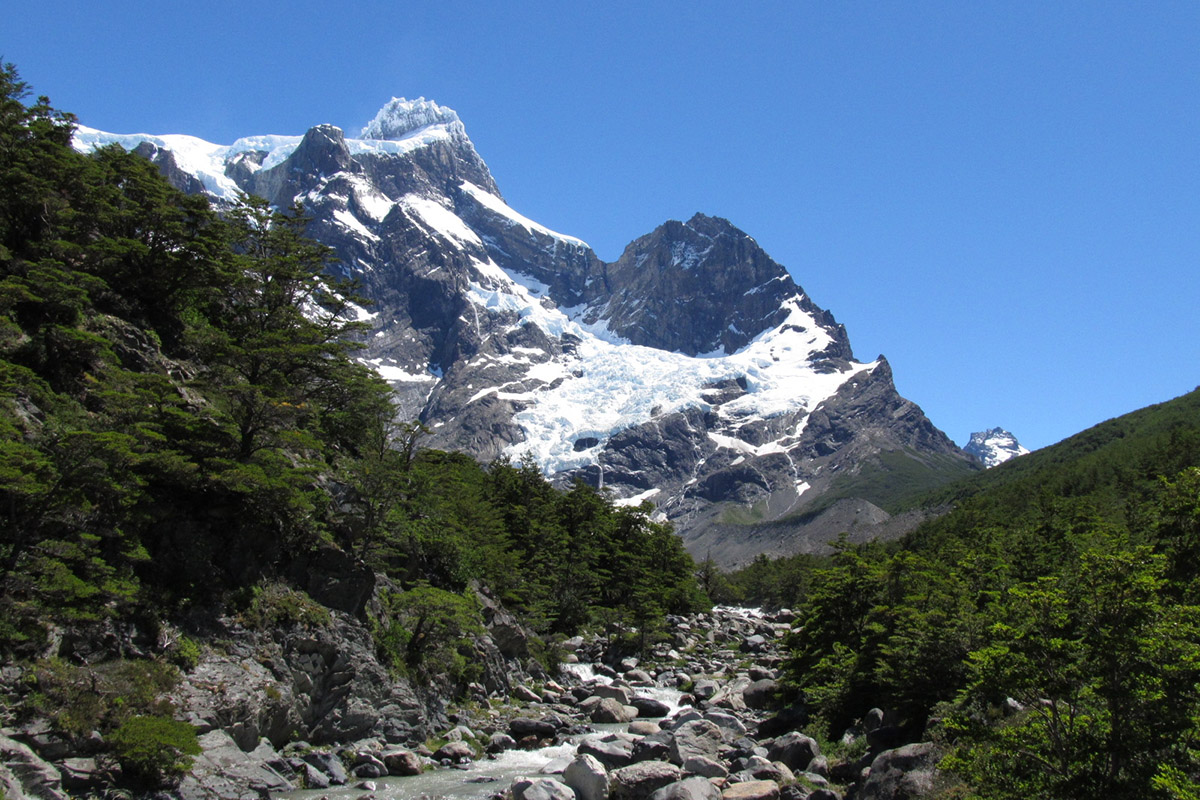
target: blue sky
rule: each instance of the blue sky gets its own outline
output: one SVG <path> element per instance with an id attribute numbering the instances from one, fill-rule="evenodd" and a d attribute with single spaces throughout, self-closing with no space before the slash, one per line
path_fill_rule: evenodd
<path id="1" fill-rule="evenodd" d="M 1200 382 L 1200 2 L 642 2 L 226 2 L 160 3 L 3 0 L 0 57 L 15 63 L 32 87 L 88 125 L 112 132 L 186 133 L 224 144 L 249 134 L 296 133 L 326 121 L 356 133 L 391 96 L 425 96 L 457 110 L 510 204 L 528 217 L 588 241 L 605 260 L 666 219 L 685 219 L 698 211 L 727 218 L 750 234 L 846 327 L 858 358 L 889 357 L 899 390 L 960 444 L 974 431 L 1001 424 L 1030 447 L 1042 447 L 1113 416 L 1185 393 Z"/>

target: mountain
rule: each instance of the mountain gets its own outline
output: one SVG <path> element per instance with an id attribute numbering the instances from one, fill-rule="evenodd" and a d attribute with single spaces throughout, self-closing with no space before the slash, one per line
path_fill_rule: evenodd
<path id="1" fill-rule="evenodd" d="M 669 221 L 631 243 L 617 261 L 605 264 L 582 240 L 550 230 L 510 209 L 455 112 L 423 99 L 393 99 L 352 139 L 332 125 L 317 125 L 301 136 L 251 136 L 224 147 L 183 135 L 114 135 L 79 126 L 73 143 L 83 152 L 113 142 L 153 160 L 176 186 L 226 204 L 242 192 L 260 195 L 281 208 L 300 202 L 311 219 L 307 233 L 335 250 L 340 274 L 356 279 L 372 304 L 355 312 L 372 326 L 363 356 L 392 385 L 402 416 L 428 425 L 431 446 L 470 453 L 481 460 L 532 458 L 547 475 L 564 484 L 578 478 L 605 488 L 629 505 L 649 500 L 674 523 L 691 551 L 733 565 L 761 553 L 820 548 L 851 520 L 861 520 L 860 533 L 899 529 L 886 508 L 897 492 L 934 486 L 978 467 L 914 405 L 897 394 L 887 360 L 856 361 L 844 327 L 817 305 L 753 239 L 724 219 L 698 214 L 685 222 Z"/>
<path id="2" fill-rule="evenodd" d="M 963 448 L 964 452 L 976 458 L 987 468 L 994 467 L 1011 459 L 1018 456 L 1028 454 L 1029 450 L 1021 445 L 1013 434 L 1002 428 L 996 427 L 985 431 L 972 433 L 969 443 Z"/>

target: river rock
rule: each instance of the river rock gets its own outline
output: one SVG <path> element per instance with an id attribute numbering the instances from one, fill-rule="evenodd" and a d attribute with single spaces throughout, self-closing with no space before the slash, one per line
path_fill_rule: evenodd
<path id="1" fill-rule="evenodd" d="M 409 750 L 390 750 L 384 752 L 379 756 L 388 770 L 388 775 L 396 775 L 400 776 L 419 775 L 426 765 L 421 763 L 421 757 Z"/>
<path id="2" fill-rule="evenodd" d="M 513 782 L 511 790 L 514 800 L 576 800 L 576 796 L 573 790 L 562 782 L 549 778 L 530 778 L 518 777 Z"/>
<path id="3" fill-rule="evenodd" d="M 574 790 L 579 800 L 607 800 L 610 787 L 610 783 L 607 771 L 602 763 L 594 757 L 585 753 L 577 755 L 575 759 L 567 766 L 563 773 L 563 779 L 567 786 Z"/>
<path id="4" fill-rule="evenodd" d="M 938 758 L 934 745 L 927 742 L 908 745 L 881 753 L 872 761 L 868 777 L 860 786 L 855 796 L 861 800 L 901 800 L 905 798 L 923 796 L 932 790 L 933 774 Z"/>
<path id="5" fill-rule="evenodd" d="M 578 748 L 578 753 L 591 755 L 610 769 L 625 767 L 633 763 L 634 742 L 622 739 L 602 740 L 589 740 L 582 741 Z"/>
<path id="6" fill-rule="evenodd" d="M 625 673 L 623 677 L 627 681 L 632 684 L 653 685 L 654 681 L 653 677 L 648 673 L 641 669 L 633 669 Z"/>
<path id="7" fill-rule="evenodd" d="M 703 717 L 718 726 L 727 740 L 733 741 L 746 735 L 747 731 L 746 726 L 736 717 L 724 711 L 711 710 L 705 713 Z"/>
<path id="8" fill-rule="evenodd" d="M 700 700 L 707 700 L 715 695 L 719 689 L 718 685 L 715 681 L 706 679 L 695 680 L 691 694 Z"/>
<path id="9" fill-rule="evenodd" d="M 515 698 L 527 702 L 540 702 L 541 696 L 528 687 L 521 685 L 513 687 L 511 695 Z"/>
<path id="10" fill-rule="evenodd" d="M 688 722 L 704 718 L 704 716 L 701 712 L 694 708 L 683 708 L 674 715 L 664 722 L 660 723 L 664 729 L 672 730 L 680 727 Z"/>
<path id="11" fill-rule="evenodd" d="M 630 723 L 628 729 L 629 733 L 639 736 L 645 736 L 652 735 L 661 731 L 661 727 L 658 723 L 648 720 L 637 719 Z"/>
<path id="12" fill-rule="evenodd" d="M 779 687 L 776 681 L 772 679 L 758 679 L 742 690 L 743 700 L 746 706 L 753 709 L 766 709 L 775 704 L 777 692 Z"/>
<path id="13" fill-rule="evenodd" d="M 301 756 L 302 760 L 327 777 L 331 785 L 344 785 L 349 779 L 341 760 L 336 754 L 320 751 L 312 751 L 305 753 Z"/>
<path id="14" fill-rule="evenodd" d="M 670 712 L 670 708 L 666 703 L 650 697 L 642 696 L 634 696 L 628 703 L 637 709 L 640 717 L 662 718 L 667 716 Z"/>
<path id="15" fill-rule="evenodd" d="M 491 734 L 486 750 L 489 754 L 496 754 L 507 750 L 514 749 L 517 745 L 517 741 L 511 736 L 505 733 L 499 732 Z"/>
<path id="16" fill-rule="evenodd" d="M 355 763 L 351 770 L 354 776 L 360 778 L 380 778 L 389 775 L 389 770 L 383 761 L 371 754 L 364 753 L 358 755 L 355 760 Z"/>
<path id="17" fill-rule="evenodd" d="M 707 778 L 723 778 L 728 776 L 729 771 L 723 764 L 716 760 L 702 756 L 692 756 L 683 761 L 682 768 L 684 772 Z"/>
<path id="18" fill-rule="evenodd" d="M 465 742 L 459 741 L 448 742 L 437 750 L 433 755 L 434 759 L 440 761 L 447 759 L 456 763 L 462 760 L 471 760 L 474 756 L 474 752 L 470 745 Z"/>
<path id="19" fill-rule="evenodd" d="M 680 780 L 682 776 L 680 769 L 672 764 L 659 761 L 648 761 L 637 763 L 617 770 L 610 774 L 611 788 L 610 800 L 646 800 L 658 789 Z"/>
<path id="20" fill-rule="evenodd" d="M 650 800 L 720 800 L 721 792 L 705 777 L 689 777 L 658 789 L 651 796 Z"/>
<path id="21" fill-rule="evenodd" d="M 729 785 L 722 791 L 722 800 L 778 800 L 780 793 L 779 784 L 771 780 L 754 780 Z"/>
<path id="22" fill-rule="evenodd" d="M 628 723 L 637 716 L 637 709 L 631 706 L 623 705 L 615 699 L 604 696 L 591 713 L 590 718 L 593 723 Z"/>
<path id="23" fill-rule="evenodd" d="M 795 731 L 784 735 L 775 740 L 768 749 L 768 759 L 772 761 L 781 761 L 794 771 L 805 771 L 814 758 L 821 754 L 816 740 Z"/>
<path id="24" fill-rule="evenodd" d="M 630 705 L 633 697 L 632 693 L 627 687 L 611 685 L 597 684 L 592 690 L 593 695 L 603 698 L 610 698 L 616 700 L 622 705 Z"/>
<path id="25" fill-rule="evenodd" d="M 554 737 L 557 730 L 556 725 L 545 719 L 536 719 L 521 717 L 516 717 L 509 722 L 509 733 L 514 739 L 519 740 L 529 736 L 533 736 L 539 739 L 550 738 Z"/>
<path id="26" fill-rule="evenodd" d="M 711 721 L 703 719 L 688 722 L 674 730 L 670 745 L 670 762 L 679 766 L 690 757 L 699 756 L 715 759 L 719 756 L 720 751 L 725 743 L 720 728 Z"/>

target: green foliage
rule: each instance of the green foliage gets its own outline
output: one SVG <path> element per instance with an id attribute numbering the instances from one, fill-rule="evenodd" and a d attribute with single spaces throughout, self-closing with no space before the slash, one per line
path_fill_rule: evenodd
<path id="1" fill-rule="evenodd" d="M 170 662 L 185 672 L 189 671 L 197 666 L 200 660 L 202 653 L 199 643 L 194 639 L 185 635 L 181 635 L 167 652 Z"/>
<path id="2" fill-rule="evenodd" d="M 195 728 L 189 724 L 163 716 L 135 716 L 126 720 L 109 734 L 108 742 L 125 775 L 141 785 L 152 788 L 170 785 L 191 770 L 193 757 L 201 753 Z"/>
<path id="3" fill-rule="evenodd" d="M 161 697 L 178 683 L 179 673 L 175 667 L 158 661 L 117 659 L 91 667 L 73 666 L 55 658 L 38 663 L 33 673 L 36 689 L 32 705 L 40 713 L 50 719 L 56 728 L 72 736 L 81 736 L 93 730 L 111 730 L 131 715 L 140 714 L 161 715 L 170 713 L 171 705 Z"/>
<path id="4" fill-rule="evenodd" d="M 311 599 L 307 594 L 284 583 L 276 581 L 268 581 L 253 587 L 249 606 L 243 616 L 246 623 L 252 627 L 265 630 L 296 625 L 307 627 L 323 627 L 331 622 L 331 614 L 327 608 Z"/>
<path id="5" fill-rule="evenodd" d="M 1195 744 L 1200 734 L 1200 629 L 1195 622 L 1200 591 L 1200 392 L 1126 416 L 938 493 L 927 502 L 957 502 L 956 508 L 893 546 L 838 546 L 833 556 L 792 574 L 805 613 L 792 645 L 787 678 L 832 739 L 873 705 L 885 708 L 911 738 L 923 737 L 932 718 L 951 753 L 944 764 L 982 797 L 1139 797 L 1154 793 L 1185 798 L 1200 768 Z M 753 596 L 772 597 L 753 583 L 796 567 L 788 561 L 757 564 L 732 577 Z"/>
<path id="6" fill-rule="evenodd" d="M 1177 605 L 1164 596 L 1165 559 L 1144 547 L 1117 553 L 1088 551 L 1070 573 L 1012 587 L 1007 594 L 1004 621 L 994 624 L 988 645 L 969 655 L 969 682 L 961 698 L 961 709 L 949 724 L 963 742 L 955 762 L 966 777 L 987 785 L 990 794 L 997 797 L 1053 796 L 1058 797 L 1134 796 L 1144 793 L 1163 768 L 1191 767 L 1182 746 L 1197 735 L 1193 725 L 1200 710 L 1200 628 L 1197 607 Z M 982 712 L 1005 697 L 1015 698 L 1025 709 L 998 725 L 979 725 L 973 721 Z"/>
<path id="7" fill-rule="evenodd" d="M 406 674 L 424 677 L 443 675 L 460 684 L 478 678 L 477 667 L 470 658 L 473 653 L 470 637 L 483 633 L 477 605 L 474 598 L 424 585 L 419 585 L 407 591 L 382 593 L 384 611 L 376 625 L 376 644 L 382 658 Z"/>

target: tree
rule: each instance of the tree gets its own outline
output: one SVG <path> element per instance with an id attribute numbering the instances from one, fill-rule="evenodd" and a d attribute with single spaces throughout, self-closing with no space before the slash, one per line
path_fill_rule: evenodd
<path id="1" fill-rule="evenodd" d="M 949 728 L 961 737 L 960 751 L 947 765 L 960 771 L 989 797 L 1011 798 L 1035 796 L 1073 798 L 1146 796 L 1156 775 L 1174 774 L 1171 770 L 1195 770 L 1189 751 L 1195 744 L 1200 707 L 1200 630 L 1197 608 L 1172 604 L 1163 598 L 1165 559 L 1144 547 L 1117 553 L 1086 551 L 1069 577 L 1048 577 L 1010 589 L 1006 608 L 991 632 L 991 643 L 969 655 L 970 681 Z M 997 707 L 1006 698 L 1014 698 L 1022 709 L 999 725 L 980 724 L 988 707 Z"/>

